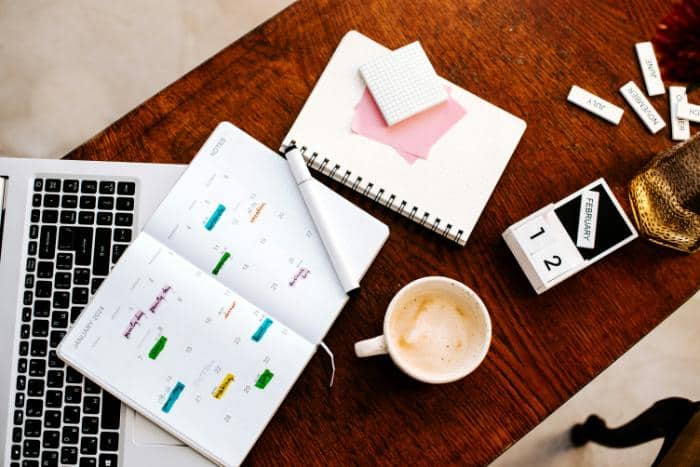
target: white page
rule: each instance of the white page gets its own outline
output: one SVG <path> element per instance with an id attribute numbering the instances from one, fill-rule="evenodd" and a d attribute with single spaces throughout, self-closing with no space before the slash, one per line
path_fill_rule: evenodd
<path id="1" fill-rule="evenodd" d="M 285 160 L 234 126 L 224 122 L 217 127 L 144 229 L 165 245 L 185 257 L 194 264 L 271 315 L 279 319 L 314 344 L 320 342 L 348 298 L 341 286 L 327 254 Z M 225 251 L 231 255 L 216 275 L 212 272 Z M 225 210 L 209 228 L 205 227 L 221 204 Z M 385 227 L 381 226 L 381 235 L 370 229 L 371 236 L 383 243 Z M 358 223 L 355 235 L 361 234 L 365 223 Z M 373 258 L 378 246 L 370 248 Z"/>
<path id="2" fill-rule="evenodd" d="M 145 416 L 217 462 L 236 465 L 242 461 L 315 351 L 316 345 L 307 341 L 188 262 L 147 234 L 143 232 L 129 248 L 59 347 L 60 356 Z M 160 353 L 150 358 L 149 353 L 162 335 L 168 338 Z M 255 385 L 266 369 L 274 375 L 262 389 Z M 185 387 L 173 404 L 166 402 L 179 382 Z M 234 377 L 223 392 L 216 390 L 229 372 Z M 263 331 L 260 324 L 271 318 L 273 322 Z"/>
<path id="3" fill-rule="evenodd" d="M 391 195 L 395 195 L 394 208 L 406 201 L 405 213 L 417 206 L 416 220 L 423 220 L 426 212 L 425 225 L 431 228 L 438 218 L 441 230 L 449 223 L 454 234 L 464 231 L 459 237 L 463 242 L 468 238 L 527 126 L 524 121 L 450 82 L 442 78 L 442 83 L 450 88 L 452 97 L 465 109 L 466 114 L 439 139 L 431 149 L 427 160 L 419 159 L 412 164 L 407 163 L 394 148 L 352 132 L 351 126 L 356 107 L 365 89 L 365 84 L 358 70 L 362 65 L 387 53 L 387 48 L 354 30 L 344 36 L 284 140 L 287 145 L 293 140 L 300 146 L 307 146 L 306 156 L 317 152 L 317 163 L 327 159 L 326 171 L 337 165 L 336 178 L 346 177 L 351 185 L 358 176 L 362 178 L 355 189 L 386 205 Z"/>

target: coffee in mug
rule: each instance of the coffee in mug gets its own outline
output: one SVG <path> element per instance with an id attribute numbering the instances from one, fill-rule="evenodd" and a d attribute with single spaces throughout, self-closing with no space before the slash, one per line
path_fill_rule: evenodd
<path id="1" fill-rule="evenodd" d="M 479 365 L 487 353 L 491 337 L 491 321 L 485 306 L 478 296 L 466 286 L 449 278 L 433 276 L 420 279 L 412 282 L 399 291 L 388 306 L 384 322 L 384 335 L 356 343 L 356 354 L 361 357 L 388 353 L 397 365 L 409 375 L 419 380 L 432 383 L 442 383 L 454 381 L 467 375 Z"/>

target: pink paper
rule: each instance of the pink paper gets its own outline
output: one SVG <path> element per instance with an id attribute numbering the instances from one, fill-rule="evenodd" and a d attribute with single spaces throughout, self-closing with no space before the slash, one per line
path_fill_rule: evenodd
<path id="1" fill-rule="evenodd" d="M 356 133 L 392 147 L 410 164 L 414 163 L 418 158 L 427 159 L 431 148 L 450 128 L 466 114 L 465 110 L 457 101 L 452 98 L 450 89 L 446 87 L 449 97 L 448 101 L 420 113 L 390 127 L 386 125 L 380 111 L 367 88 L 356 106 L 352 124 L 352 131 Z"/>

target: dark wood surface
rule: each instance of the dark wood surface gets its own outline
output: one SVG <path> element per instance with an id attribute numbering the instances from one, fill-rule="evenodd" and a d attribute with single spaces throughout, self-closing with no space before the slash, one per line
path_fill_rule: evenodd
<path id="1" fill-rule="evenodd" d="M 360 295 L 349 302 L 326 338 L 339 365 L 334 388 L 328 389 L 329 365 L 326 356 L 315 356 L 248 457 L 250 464 L 283 463 L 487 463 L 547 416 L 683 303 L 697 289 L 700 277 L 700 256 L 687 256 L 638 240 L 541 296 L 536 296 L 502 240 L 501 232 L 514 222 L 603 175 L 629 214 L 625 184 L 654 153 L 671 145 L 668 129 L 651 136 L 617 93 L 620 86 L 631 79 L 642 85 L 633 43 L 651 38 L 657 23 L 670 6 L 667 1 L 511 0 L 477 1 L 313 0 L 298 2 L 230 46 L 68 155 L 76 159 L 188 162 L 220 120 L 231 121 L 272 148 L 277 148 L 343 34 L 354 28 L 392 48 L 419 39 L 439 74 L 528 121 L 528 128 L 465 248 L 460 248 L 337 184 L 330 186 L 391 226 L 391 237 L 364 280 Z M 482 366 L 465 380 L 441 387 L 419 384 L 400 373 L 387 358 L 356 359 L 352 342 L 380 332 L 383 312 L 393 294 L 407 281 L 433 273 L 461 279 L 480 294 L 492 314 L 494 332 L 491 350 Z M 565 103 L 570 85 L 577 84 L 625 108 L 622 123 L 616 127 Z M 662 115 L 667 116 L 667 95 L 651 99 Z"/>

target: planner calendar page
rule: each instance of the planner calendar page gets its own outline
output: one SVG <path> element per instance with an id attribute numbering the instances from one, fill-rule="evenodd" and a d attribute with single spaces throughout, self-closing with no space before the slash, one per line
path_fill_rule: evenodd
<path id="1" fill-rule="evenodd" d="M 146 233 L 142 233 L 128 249 L 89 306 L 80 316 L 58 349 L 60 356 L 145 416 L 217 462 L 229 465 L 241 462 L 315 351 L 316 345 L 301 337 L 277 318 L 257 307 Z"/>
<path id="2" fill-rule="evenodd" d="M 285 322 L 298 333 L 314 343 L 320 342 L 348 298 L 338 280 L 332 265 L 285 160 L 231 124 L 221 123 L 208 140 L 146 226 L 145 231 L 221 282 L 270 314 Z M 364 236 L 371 240 L 363 256 L 370 252 L 373 259 L 387 235 L 386 227 L 358 209 L 359 216 L 348 210 L 348 216 L 355 219 L 354 229 L 347 229 L 359 239 Z"/>

